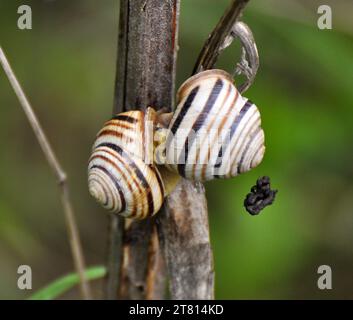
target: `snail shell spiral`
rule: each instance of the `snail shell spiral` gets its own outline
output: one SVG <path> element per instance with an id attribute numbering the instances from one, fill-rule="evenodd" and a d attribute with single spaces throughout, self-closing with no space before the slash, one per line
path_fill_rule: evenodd
<path id="1" fill-rule="evenodd" d="M 90 194 L 105 208 L 110 211 L 129 218 L 140 219 L 153 215 L 160 209 L 164 198 L 164 184 L 158 169 L 153 163 L 153 137 L 155 118 L 155 111 L 149 107 L 146 112 L 140 111 L 131 111 L 118 114 L 105 124 L 102 130 L 100 130 L 93 146 L 88 168 L 88 182 Z"/>
<path id="2" fill-rule="evenodd" d="M 264 133 L 261 127 L 261 120 L 259 110 L 248 98 L 242 97 L 234 85 L 232 77 L 224 71 L 215 69 L 202 72 L 188 79 L 180 88 L 177 94 L 177 107 L 170 123 L 166 139 L 166 160 L 166 166 L 186 178 L 198 181 L 204 181 L 216 178 L 227 178 L 236 176 L 257 166 L 261 161 L 265 152 L 264 139 Z"/>

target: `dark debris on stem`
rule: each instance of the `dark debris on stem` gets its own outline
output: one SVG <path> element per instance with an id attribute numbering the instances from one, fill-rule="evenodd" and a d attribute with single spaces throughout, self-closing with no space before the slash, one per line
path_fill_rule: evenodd
<path id="1" fill-rule="evenodd" d="M 279 190 L 271 190 L 270 179 L 267 175 L 258 179 L 255 185 L 251 188 L 251 192 L 247 194 L 247 195 L 244 201 L 244 206 L 247 211 L 252 215 L 256 215 L 260 213 L 266 206 L 270 205 L 274 202 L 276 194 Z"/>

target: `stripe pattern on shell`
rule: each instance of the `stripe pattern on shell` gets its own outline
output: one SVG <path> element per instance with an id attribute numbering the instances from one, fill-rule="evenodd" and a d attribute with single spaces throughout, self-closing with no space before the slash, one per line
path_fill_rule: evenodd
<path id="1" fill-rule="evenodd" d="M 110 211 L 129 218 L 142 219 L 155 214 L 161 207 L 164 197 L 164 185 L 160 174 L 157 168 L 153 163 L 153 136 L 154 128 L 155 112 L 152 108 L 148 108 L 146 112 L 142 111 L 128 111 L 115 116 L 107 122 L 99 133 L 93 146 L 88 168 L 88 176 L 89 192 L 103 207 Z"/>
<path id="2" fill-rule="evenodd" d="M 202 72 L 188 79 L 180 88 L 177 95 L 178 105 L 169 126 L 166 141 L 166 166 L 186 178 L 198 181 L 204 181 L 216 178 L 230 178 L 256 167 L 261 161 L 265 153 L 264 138 L 264 133 L 261 127 L 261 120 L 259 110 L 251 101 L 240 95 L 233 83 L 233 78 L 224 71 L 215 69 Z"/>

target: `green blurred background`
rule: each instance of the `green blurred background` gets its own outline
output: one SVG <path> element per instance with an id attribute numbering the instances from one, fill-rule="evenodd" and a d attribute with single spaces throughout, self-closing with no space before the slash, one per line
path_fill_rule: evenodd
<path id="1" fill-rule="evenodd" d="M 216 281 L 216 298 L 237 299 L 294 298 L 353 298 L 353 150 L 352 146 L 353 108 L 353 38 L 353 1 L 325 1 L 333 10 L 333 30 L 319 30 L 317 26 L 317 9 L 322 1 L 266 0 L 251 0 L 243 19 L 251 26 L 259 49 L 261 64 L 255 83 L 246 95 L 259 106 L 266 135 L 267 152 L 263 162 L 258 168 L 235 179 L 207 183 L 211 236 L 215 259 Z M 86 165 L 94 135 L 111 113 L 115 72 L 118 17 L 118 0 L 42 1 L 20 1 L 0 0 L 0 41 L 41 121 L 58 156 L 68 174 L 74 204 L 88 265 L 104 264 L 105 260 L 108 215 L 89 196 L 86 185 Z M 30 292 L 17 289 L 17 267 L 22 264 L 31 265 L 33 274 L 33 291 L 73 269 L 57 185 L 4 73 L 0 70 L 0 165 L 0 298 L 26 298 Z M 177 75 L 178 85 L 189 76 L 203 43 L 229 4 L 227 0 L 183 0 L 181 6 L 179 52 Z M 277 201 L 258 216 L 250 216 L 243 208 L 243 198 L 260 175 L 271 175 L 273 187 L 279 189 Z M 17 27 L 17 9 L 20 4 L 31 4 L 33 16 L 33 29 L 21 31 Z M 333 273 L 333 290 L 320 291 L 317 287 L 317 268 L 324 264 L 330 265 Z M 218 66 L 230 71 L 236 65 L 238 47 L 234 45 L 223 54 Z M 77 290 L 72 290 L 62 298 L 78 298 Z M 96 290 L 99 295 L 100 285 L 96 283 Z"/>

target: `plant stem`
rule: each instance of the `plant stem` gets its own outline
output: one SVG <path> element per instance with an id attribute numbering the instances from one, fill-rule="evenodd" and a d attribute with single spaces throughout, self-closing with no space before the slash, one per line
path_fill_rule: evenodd
<path id="1" fill-rule="evenodd" d="M 37 117 L 11 67 L 1 47 L 0 48 L 0 62 L 18 99 L 23 109 L 46 158 L 57 179 L 60 189 L 61 197 L 66 223 L 67 230 L 75 268 L 80 278 L 80 288 L 81 294 L 84 299 L 91 299 L 90 287 L 85 275 L 85 267 L 84 258 L 81 246 L 78 229 L 76 223 L 73 210 L 70 199 L 66 174 L 59 163 L 55 154 L 41 126 Z"/>
<path id="2" fill-rule="evenodd" d="M 214 276 L 213 255 L 210 241 L 207 202 L 204 188 L 201 183 L 193 182 L 183 179 L 167 199 L 164 213 L 158 216 L 158 230 L 168 270 L 172 299 L 214 299 Z M 213 67 L 225 41 L 249 0 L 235 0 L 224 14 L 206 42 L 201 52 L 194 68 L 193 74 Z"/>
<path id="3" fill-rule="evenodd" d="M 205 43 L 200 53 L 194 68 L 193 73 L 194 74 L 204 70 L 211 69 L 215 64 L 219 54 L 221 51 L 227 37 L 230 33 L 232 28 L 241 16 L 242 13 L 245 7 L 250 0 L 234 0 L 230 6 L 226 11 Z"/>
<path id="4" fill-rule="evenodd" d="M 157 110 L 164 108 L 172 109 L 174 96 L 174 83 L 176 63 L 178 22 L 179 12 L 179 0 L 150 0 L 146 1 L 136 0 L 120 0 L 120 11 L 116 81 L 113 113 L 136 109 L 143 110 L 150 106 Z M 108 258 L 108 273 L 105 290 L 106 298 L 111 299 L 121 298 L 130 299 L 162 298 L 164 294 L 164 263 L 158 262 L 160 253 L 158 240 L 156 236 L 155 219 L 127 222 L 118 216 L 111 216 L 110 221 L 110 228 Z"/>

